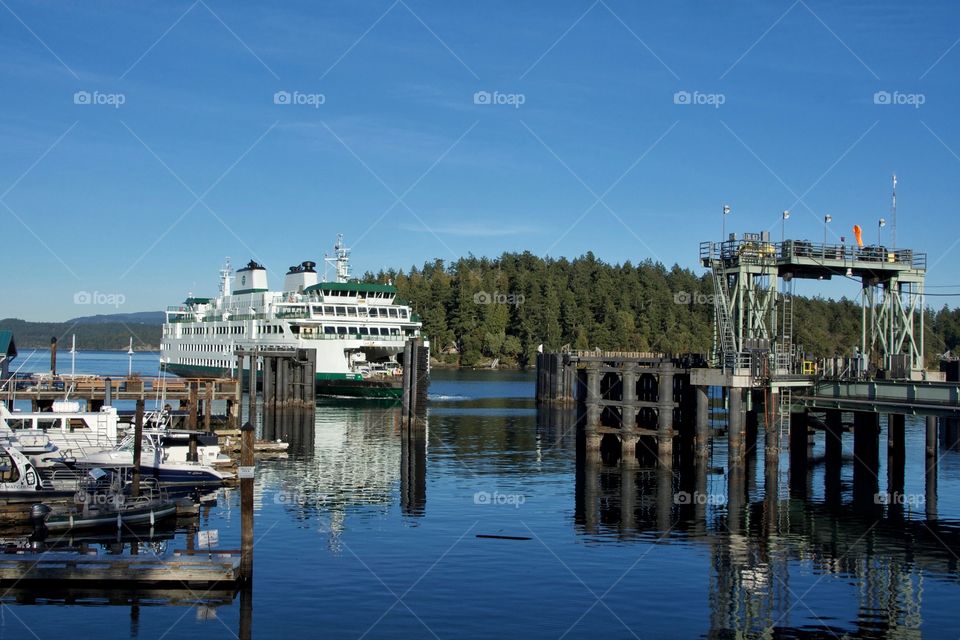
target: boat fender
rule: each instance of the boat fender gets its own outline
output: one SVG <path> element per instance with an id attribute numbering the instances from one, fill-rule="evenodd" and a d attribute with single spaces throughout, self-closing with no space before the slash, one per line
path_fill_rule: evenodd
<path id="1" fill-rule="evenodd" d="M 151 527 L 153 527 L 155 523 L 155 519 L 154 512 L 152 509 L 150 512 L 150 523 Z"/>
<path id="2" fill-rule="evenodd" d="M 120 513 L 118 513 L 117 516 L 117 526 L 118 530 L 122 529 L 122 517 Z"/>

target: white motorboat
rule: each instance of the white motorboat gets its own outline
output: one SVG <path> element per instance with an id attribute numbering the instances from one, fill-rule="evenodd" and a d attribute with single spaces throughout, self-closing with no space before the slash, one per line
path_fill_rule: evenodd
<path id="1" fill-rule="evenodd" d="M 65 456 L 82 457 L 114 447 L 118 441 L 118 415 L 115 407 L 105 406 L 98 412 L 80 411 L 76 403 L 54 403 L 54 411 L 32 412 L 10 411 L 4 404 L 0 402 L 0 436 L 20 438 L 35 435 L 39 433 L 45 434 L 51 443 Z"/>
<path id="2" fill-rule="evenodd" d="M 164 443 L 169 436 L 169 432 L 159 431 L 144 432 L 141 448 L 140 472 L 142 476 L 155 478 L 162 486 L 198 486 L 219 485 L 232 478 L 233 474 L 215 469 L 211 463 L 220 463 L 230 458 L 220 453 L 219 446 L 213 445 L 202 445 L 197 447 L 199 460 L 195 462 L 187 461 L 186 454 L 188 447 L 178 446 L 168 449 L 164 447 Z M 120 444 L 113 448 L 75 459 L 75 465 L 79 468 L 99 468 L 128 469 L 133 467 L 134 445 L 135 441 L 133 435 L 128 435 Z M 170 450 L 178 451 L 176 457 L 171 457 Z"/>

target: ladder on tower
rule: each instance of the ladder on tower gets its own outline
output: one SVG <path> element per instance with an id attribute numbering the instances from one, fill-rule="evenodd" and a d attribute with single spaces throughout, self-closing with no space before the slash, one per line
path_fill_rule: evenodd
<path id="1" fill-rule="evenodd" d="M 727 282 L 727 277 L 723 271 L 722 264 L 722 259 L 715 259 L 712 263 L 716 324 L 716 329 L 719 339 L 719 364 L 725 369 L 735 369 L 737 358 L 737 349 L 735 337 L 730 323 L 729 292 Z"/>
<path id="2" fill-rule="evenodd" d="M 791 391 L 789 387 L 782 387 L 779 393 L 779 401 L 777 411 L 777 428 L 779 429 L 781 442 L 785 441 L 784 439 L 789 437 L 789 432 L 791 408 Z"/>
<path id="3" fill-rule="evenodd" d="M 793 283 L 785 283 L 781 296 L 781 325 L 777 351 L 778 355 L 776 365 L 777 373 L 783 373 L 785 368 L 787 373 L 792 373 L 793 349 Z"/>

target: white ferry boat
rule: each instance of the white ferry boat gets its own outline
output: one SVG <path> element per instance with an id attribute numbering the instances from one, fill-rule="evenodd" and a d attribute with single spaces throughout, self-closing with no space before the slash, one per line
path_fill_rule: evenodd
<path id="1" fill-rule="evenodd" d="M 401 393 L 401 364 L 397 359 L 407 339 L 420 336 L 421 322 L 408 306 L 398 299 L 396 287 L 391 284 L 365 283 L 350 278 L 349 252 L 339 234 L 333 257 L 323 259 L 335 268 L 336 280 L 319 282 L 315 262 L 307 261 L 288 269 L 281 292 L 270 290 L 266 268 L 252 260 L 233 274 L 228 261 L 220 276 L 220 294 L 215 298 L 188 297 L 182 305 L 167 307 L 161 347 L 161 364 L 164 370 L 179 376 L 204 378 L 234 376 L 236 364 L 235 348 L 300 348 L 316 350 L 316 388 L 319 395 L 385 398 L 399 397 Z"/>

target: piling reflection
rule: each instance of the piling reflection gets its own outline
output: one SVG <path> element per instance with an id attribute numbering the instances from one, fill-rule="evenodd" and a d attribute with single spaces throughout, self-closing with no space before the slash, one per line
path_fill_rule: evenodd
<path id="1" fill-rule="evenodd" d="M 818 470 L 824 460 L 810 457 L 804 465 L 789 470 L 788 490 L 781 493 L 777 464 L 758 487 L 756 448 L 740 466 L 710 468 L 705 457 L 675 458 L 672 470 L 641 454 L 634 465 L 603 452 L 594 456 L 583 446 L 577 448 L 574 525 L 577 532 L 595 541 L 637 539 L 660 543 L 672 540 L 707 547 L 711 561 L 709 589 L 710 627 L 704 634 L 711 638 L 823 637 L 920 638 L 924 580 L 955 580 L 960 562 L 953 550 L 960 548 L 960 523 L 924 519 L 922 513 L 906 514 L 903 506 L 864 499 L 865 488 L 842 493 L 839 470 Z M 845 589 L 843 598 L 825 604 L 819 588 Z M 875 492 L 876 478 L 859 480 Z M 822 479 L 825 492 L 813 491 Z M 849 591 L 857 593 L 849 608 Z M 870 454 L 870 441 L 860 448 Z M 894 483 L 902 482 L 895 468 Z M 845 607 L 839 616 L 835 606 Z"/>

